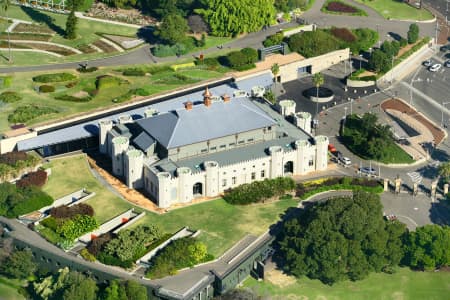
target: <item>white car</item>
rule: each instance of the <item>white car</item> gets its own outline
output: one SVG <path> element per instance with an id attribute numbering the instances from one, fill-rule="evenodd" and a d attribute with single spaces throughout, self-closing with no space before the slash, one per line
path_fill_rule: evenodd
<path id="1" fill-rule="evenodd" d="M 450 68 L 450 59 L 448 60 L 444 63 L 445 67 L 446 67 Z"/>
<path id="2" fill-rule="evenodd" d="M 429 66 L 429 71 L 433 72 L 437 72 L 442 66 L 441 64 L 436 64 L 432 65 L 430 68 Z"/>
<path id="3" fill-rule="evenodd" d="M 345 166 L 347 166 L 351 165 L 351 161 L 348 157 L 344 157 L 344 156 L 340 158 L 341 163 Z"/>

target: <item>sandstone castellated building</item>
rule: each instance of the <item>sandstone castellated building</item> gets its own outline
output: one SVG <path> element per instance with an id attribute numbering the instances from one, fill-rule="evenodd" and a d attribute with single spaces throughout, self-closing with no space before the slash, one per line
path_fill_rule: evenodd
<path id="1" fill-rule="evenodd" d="M 165 208 L 177 203 L 188 203 L 197 197 L 214 197 L 229 189 L 245 183 L 283 176 L 301 175 L 313 171 L 327 169 L 327 156 L 328 140 L 326 136 L 311 137 L 311 114 L 303 112 L 295 113 L 295 102 L 288 100 L 281 101 L 277 112 L 266 103 L 257 99 L 252 99 L 244 95 L 231 97 L 227 95 L 213 96 L 207 88 L 203 94 L 203 101 L 198 103 L 187 101 L 179 109 L 161 114 L 151 108 L 146 109 L 145 118 L 134 121 L 129 115 L 122 116 L 115 122 L 108 120 L 100 120 L 100 152 L 111 157 L 113 174 L 123 179 L 130 188 L 143 189 L 158 206 Z"/>

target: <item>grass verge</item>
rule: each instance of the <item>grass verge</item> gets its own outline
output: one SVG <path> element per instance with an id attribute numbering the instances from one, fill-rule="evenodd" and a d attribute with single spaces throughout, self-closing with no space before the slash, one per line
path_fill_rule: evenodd
<path id="1" fill-rule="evenodd" d="M 433 19 L 433 16 L 428 10 L 415 8 L 407 4 L 402 1 L 388 0 L 355 0 L 355 1 L 363 4 L 370 7 L 376 11 L 386 19 L 407 20 L 416 20 L 420 21 L 429 20 Z"/>
<path id="2" fill-rule="evenodd" d="M 250 277 L 244 282 L 244 287 L 250 288 L 255 291 L 258 295 L 268 297 L 268 299 L 328 299 L 339 300 L 350 299 L 354 300 L 379 299 L 406 299 L 411 300 L 434 299 L 447 299 L 450 292 L 450 286 L 448 283 L 450 279 L 450 272 L 414 272 L 407 268 L 399 268 L 396 273 L 392 274 L 378 273 L 371 273 L 366 279 L 354 282 L 350 281 L 339 282 L 331 286 L 322 283 L 318 280 L 313 280 L 306 278 L 297 279 L 290 277 L 288 278 L 293 280 L 284 280 L 282 285 L 276 285 L 267 281 L 257 281 Z"/>

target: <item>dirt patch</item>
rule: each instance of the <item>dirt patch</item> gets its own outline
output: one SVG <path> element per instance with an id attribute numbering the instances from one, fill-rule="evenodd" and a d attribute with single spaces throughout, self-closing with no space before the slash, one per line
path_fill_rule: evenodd
<path id="1" fill-rule="evenodd" d="M 391 299 L 397 300 L 401 300 L 405 299 L 404 294 L 401 292 L 395 292 L 391 295 Z"/>
<path id="2" fill-rule="evenodd" d="M 274 268 L 274 269 L 271 270 L 265 273 L 265 280 L 279 287 L 283 288 L 293 284 L 297 281 L 296 280 L 293 276 L 290 276 L 284 273 L 280 270 Z M 297 299 L 301 299 L 299 298 L 294 298 Z"/>
<path id="3" fill-rule="evenodd" d="M 73 94 L 72 96 L 78 98 L 82 99 L 88 97 L 89 95 L 89 93 L 85 91 L 80 91 L 78 92 Z"/>

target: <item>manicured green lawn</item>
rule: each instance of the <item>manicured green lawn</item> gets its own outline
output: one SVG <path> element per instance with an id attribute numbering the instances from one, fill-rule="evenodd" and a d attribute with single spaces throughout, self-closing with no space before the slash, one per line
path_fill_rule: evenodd
<path id="1" fill-rule="evenodd" d="M 244 283 L 244 286 L 253 289 L 260 295 L 266 296 L 269 299 L 297 299 L 324 300 L 326 299 L 341 300 L 391 299 L 396 300 L 400 299 L 405 300 L 420 300 L 424 299 L 435 300 L 444 300 L 449 299 L 450 291 L 450 272 L 414 272 L 406 268 L 402 268 L 392 275 L 381 273 L 370 274 L 366 279 L 354 282 L 350 281 L 341 282 L 331 286 L 323 284 L 320 281 L 303 278 L 290 285 L 280 287 L 272 284 L 266 281 L 259 282 L 252 278 L 247 279 Z"/>
<path id="2" fill-rule="evenodd" d="M 375 10 L 385 18 L 387 19 L 408 20 L 430 20 L 434 17 L 430 12 L 424 9 L 417 9 L 401 1 L 391 0 L 354 0 L 372 8 Z"/>
<path id="3" fill-rule="evenodd" d="M 208 251 L 216 257 L 219 256 L 241 239 L 248 233 L 259 235 L 263 233 L 273 224 L 277 222 L 284 211 L 290 207 L 296 206 L 299 201 L 291 199 L 285 199 L 274 203 L 243 206 L 238 206 L 230 205 L 222 199 L 212 201 L 175 210 L 162 215 L 148 213 L 144 218 L 137 222 L 135 226 L 139 224 L 157 224 L 166 232 L 176 232 L 184 226 L 197 230 L 202 230 L 199 239 L 207 245 Z"/>
<path id="4" fill-rule="evenodd" d="M 13 280 L 0 276 L 0 299 L 5 300 L 21 300 L 25 299 L 23 296 L 18 293 L 17 289 L 20 285 L 20 282 L 16 280 Z"/>
<path id="5" fill-rule="evenodd" d="M 86 202 L 94 208 L 96 218 L 101 223 L 106 221 L 132 207 L 131 204 L 121 199 L 103 186 L 98 181 L 92 174 L 89 169 L 88 164 L 84 155 L 79 155 L 52 160 L 46 167 L 50 167 L 52 172 L 47 184 L 42 189 L 56 199 L 63 196 L 84 188 L 97 194 Z"/>
<path id="6" fill-rule="evenodd" d="M 26 73 L 17 73 L 13 75 L 12 85 L 7 90 L 17 91 L 22 97 L 21 101 L 0 106 L 0 132 L 8 131 L 9 127 L 7 119 L 8 115 L 14 111 L 14 109 L 20 106 L 39 103 L 39 105 L 51 107 L 59 111 L 56 113 L 42 116 L 29 121 L 26 125 L 31 125 L 50 120 L 62 118 L 78 113 L 100 108 L 115 105 L 112 100 L 126 93 L 132 89 L 145 88 L 150 95 L 165 91 L 172 90 L 184 86 L 188 86 L 195 82 L 199 82 L 208 79 L 223 77 L 223 72 L 213 71 L 199 68 L 185 69 L 181 69 L 177 72 L 171 71 L 166 71 L 155 74 L 151 76 L 124 76 L 119 72 L 113 71 L 113 68 L 105 68 L 93 73 L 87 73 L 81 74 L 76 71 L 67 70 L 78 76 L 78 82 L 74 87 L 68 88 L 64 85 L 68 83 L 61 83 L 53 84 L 57 90 L 53 93 L 39 93 L 35 90 L 40 84 L 33 82 L 31 78 L 44 72 Z M 109 74 L 121 78 L 129 83 L 120 86 L 110 87 L 100 91 L 93 99 L 87 102 L 73 102 L 54 99 L 62 94 L 73 95 L 84 90 L 94 90 L 96 78 L 105 74 Z M 189 78 L 186 82 L 178 80 L 174 82 L 167 82 L 167 79 L 173 79 L 175 74 L 183 74 Z"/>

